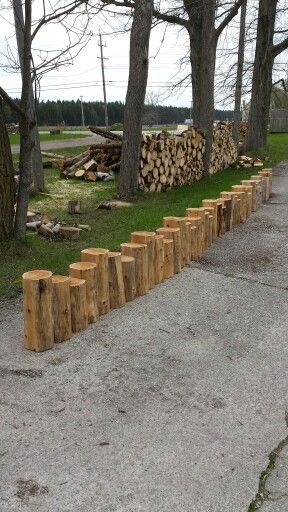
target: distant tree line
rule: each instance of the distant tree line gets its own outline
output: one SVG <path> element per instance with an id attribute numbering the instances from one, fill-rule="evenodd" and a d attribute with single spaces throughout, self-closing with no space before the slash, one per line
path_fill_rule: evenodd
<path id="1" fill-rule="evenodd" d="M 43 126 L 53 126 L 64 122 L 68 126 L 80 126 L 82 121 L 81 114 L 81 104 L 79 100 L 75 101 L 60 100 L 54 101 L 48 100 L 39 102 L 37 106 L 37 111 L 38 125 Z M 190 108 L 170 106 L 154 105 L 145 105 L 144 109 L 143 122 L 146 125 L 183 123 L 185 119 L 190 119 Z M 105 124 L 104 119 L 104 102 L 96 101 L 94 102 L 83 102 L 84 116 L 86 125 L 90 124 L 103 126 Z M 110 125 L 123 122 L 124 114 L 124 103 L 118 101 L 108 103 L 108 113 Z M 9 105 L 5 104 L 4 109 L 6 123 L 18 122 L 17 114 Z M 233 112 L 228 110 L 215 110 L 214 115 L 216 119 L 221 121 L 233 118 Z"/>

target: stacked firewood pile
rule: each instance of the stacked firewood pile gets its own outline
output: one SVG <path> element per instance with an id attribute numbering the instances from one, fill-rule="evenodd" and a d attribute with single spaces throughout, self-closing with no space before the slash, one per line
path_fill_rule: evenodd
<path id="1" fill-rule="evenodd" d="M 217 172 L 226 168 L 235 162 L 237 158 L 237 149 L 233 139 L 232 132 L 232 124 L 227 122 L 223 123 L 215 123 L 213 131 L 213 142 L 211 159 L 210 168 L 210 174 L 213 174 Z"/>
<path id="2" fill-rule="evenodd" d="M 60 170 L 60 178 L 67 179 L 76 178 L 80 178 L 85 180 L 94 182 L 98 179 L 108 181 L 113 178 L 112 171 L 119 170 L 120 166 L 121 151 L 122 141 L 122 137 L 111 132 L 90 126 L 89 128 L 92 132 L 105 137 L 105 141 L 102 143 L 92 145 L 84 152 L 78 155 L 57 160 L 57 166 Z"/>
<path id="3" fill-rule="evenodd" d="M 191 183 L 201 178 L 203 173 L 203 156 L 205 149 L 205 140 L 203 132 L 193 127 L 192 129 L 184 132 L 180 135 L 171 135 L 167 132 L 163 132 L 159 134 L 143 134 L 140 163 L 139 180 L 139 188 L 145 192 L 160 192 L 169 189 L 173 187 Z"/>

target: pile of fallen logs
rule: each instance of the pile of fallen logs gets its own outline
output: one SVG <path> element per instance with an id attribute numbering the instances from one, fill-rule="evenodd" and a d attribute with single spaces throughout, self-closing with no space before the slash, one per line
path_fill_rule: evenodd
<path id="1" fill-rule="evenodd" d="M 72 226 L 68 226 L 64 221 L 51 220 L 46 214 L 39 214 L 31 212 L 28 212 L 26 226 L 26 230 L 36 232 L 40 236 L 50 240 L 62 240 L 64 239 L 75 240 L 79 239 L 83 231 L 90 231 L 90 226 L 76 223 Z"/>
<path id="2" fill-rule="evenodd" d="M 232 124 L 226 122 L 224 123 L 215 123 L 213 131 L 213 142 L 211 158 L 210 169 L 210 174 L 213 174 L 228 167 L 236 161 L 238 152 L 232 136 Z"/>
<path id="3" fill-rule="evenodd" d="M 143 134 L 143 138 L 141 148 L 141 152 L 139 178 L 139 188 L 145 192 L 160 192 L 180 185 L 189 184 L 201 178 L 203 173 L 203 156 L 205 149 L 205 140 L 203 132 L 194 127 L 178 135 L 171 135 L 167 132 L 163 132 L 158 134 Z"/>
<path id="4" fill-rule="evenodd" d="M 152 232 L 142 231 L 133 231 L 126 242 L 121 244 L 121 252 L 110 252 L 107 248 L 91 247 L 83 249 L 77 257 L 78 261 L 70 264 L 66 275 L 54 275 L 48 270 L 33 270 L 23 274 L 24 321 L 24 345 L 26 349 L 39 352 L 53 348 L 54 344 L 70 339 L 72 334 L 86 329 L 88 325 L 98 321 L 99 316 L 106 314 L 111 310 L 122 307 L 125 303 L 145 294 L 165 280 L 181 272 L 184 267 L 199 259 L 214 241 L 240 223 L 244 223 L 249 216 L 272 196 L 272 169 L 263 169 L 248 180 L 242 180 L 241 184 L 232 186 L 230 190 L 222 191 L 217 199 L 203 199 L 198 208 L 187 208 L 182 217 L 164 216 L 161 227 Z M 123 319 L 123 314 L 118 317 Z"/>

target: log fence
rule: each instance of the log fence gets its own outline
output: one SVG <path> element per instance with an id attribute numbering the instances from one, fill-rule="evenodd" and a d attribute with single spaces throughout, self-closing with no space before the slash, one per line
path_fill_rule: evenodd
<path id="1" fill-rule="evenodd" d="M 81 251 L 81 261 L 69 265 L 69 276 L 57 276 L 46 270 L 33 270 L 23 274 L 24 338 L 24 348 L 38 352 L 53 348 L 54 344 L 70 339 L 73 334 L 86 329 L 90 323 L 96 322 L 100 316 L 112 309 L 123 307 L 125 303 L 145 294 L 155 286 L 177 274 L 188 264 L 199 259 L 216 238 L 231 230 L 236 225 L 243 222 L 265 202 L 272 195 L 272 169 L 263 169 L 249 180 L 242 180 L 241 184 L 232 186 L 230 191 L 221 192 L 219 199 L 204 199 L 200 208 L 188 208 L 183 217 L 163 217 L 163 226 L 153 232 L 139 231 L 131 233 L 131 241 L 121 244 L 121 252 L 111 252 L 107 249 L 97 248 L 89 248 Z"/>

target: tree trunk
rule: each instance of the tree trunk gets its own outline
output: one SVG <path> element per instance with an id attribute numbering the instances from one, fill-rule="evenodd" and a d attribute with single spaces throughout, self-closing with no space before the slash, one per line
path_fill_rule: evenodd
<path id="1" fill-rule="evenodd" d="M 138 188 L 139 159 L 142 131 L 142 117 L 144 105 L 148 75 L 149 55 L 149 44 L 151 27 L 153 10 L 153 0 L 136 0 L 130 38 L 130 53 L 129 76 L 125 107 L 124 116 L 123 137 L 121 163 L 118 187 L 118 193 L 120 197 L 130 197 L 136 195 Z"/>
<path id="2" fill-rule="evenodd" d="M 239 39 L 238 55 L 237 72 L 235 93 L 234 116 L 233 133 L 234 143 L 238 146 L 240 138 L 241 111 L 242 88 L 243 80 L 243 71 L 244 61 L 245 45 L 246 19 L 247 1 L 245 1 L 241 8 Z"/>
<path id="3" fill-rule="evenodd" d="M 208 175 L 210 162 L 213 138 L 214 106 L 214 89 L 217 40 L 215 33 L 215 0 L 210 0 L 198 2 L 192 2 L 189 0 L 184 1 L 186 10 L 189 16 L 190 25 L 189 29 L 190 43 L 190 59 L 192 71 L 193 112 L 193 120 L 195 124 L 205 131 L 206 139 L 206 145 L 204 157 L 204 173 Z"/>
<path id="4" fill-rule="evenodd" d="M 248 123 L 248 128 L 246 140 L 246 150 L 251 150 L 260 147 L 265 146 L 267 141 L 267 131 L 269 119 L 269 113 L 272 85 L 272 73 L 274 60 L 273 47 L 273 41 L 275 22 L 277 4 L 278 0 L 260 0 L 259 7 L 257 37 L 252 87 L 252 92 L 250 109 Z"/>
<path id="5" fill-rule="evenodd" d="M 44 191 L 44 178 L 43 165 L 41 151 L 39 134 L 36 115 L 35 102 L 32 84 L 30 80 L 29 103 L 29 109 L 30 121 L 35 124 L 31 131 L 31 139 L 33 144 L 31 158 L 32 156 L 33 189 L 39 191 Z M 24 22 L 22 5 L 21 0 L 13 0 L 13 5 L 14 19 L 17 43 L 19 59 L 21 69 L 21 73 L 23 73 L 23 64 L 24 42 Z"/>
<path id="6" fill-rule="evenodd" d="M 31 157 L 32 145 L 29 106 L 31 79 L 31 32 L 32 4 L 31 0 L 25 0 L 25 21 L 23 33 L 24 48 L 23 53 L 22 76 L 22 88 L 20 106 L 23 112 L 20 118 L 19 126 L 20 136 L 20 147 L 19 170 L 20 174 L 14 230 L 14 235 L 17 239 L 21 238 L 25 235 L 29 197 L 29 191 L 31 183 Z"/>
<path id="7" fill-rule="evenodd" d="M 0 99 L 0 240 L 11 234 L 13 229 L 14 209 L 15 190 L 12 158 L 10 144 L 4 120 L 4 115 L 2 102 Z"/>

